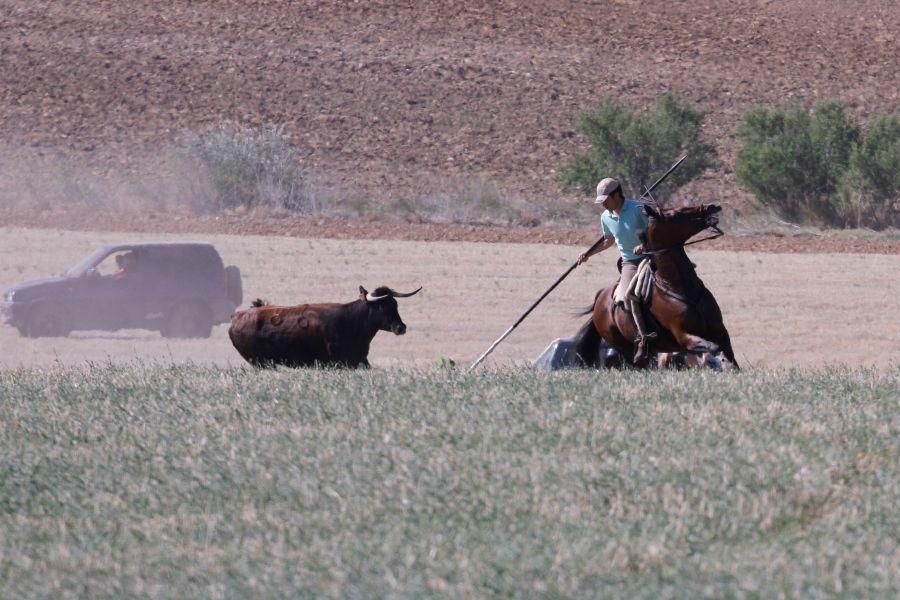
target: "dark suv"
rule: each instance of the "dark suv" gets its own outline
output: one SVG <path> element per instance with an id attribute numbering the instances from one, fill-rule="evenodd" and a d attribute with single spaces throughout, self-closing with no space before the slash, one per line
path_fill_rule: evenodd
<path id="1" fill-rule="evenodd" d="M 234 266 L 225 267 L 216 249 L 208 243 L 164 242 L 108 245 L 93 252 L 61 276 L 13 285 L 5 289 L 0 307 L 5 321 L 26 337 L 65 336 L 74 330 L 114 330 L 136 328 L 158 330 L 166 337 L 209 337 L 214 324 L 226 322 L 242 300 L 242 283 L 239 269 Z"/>

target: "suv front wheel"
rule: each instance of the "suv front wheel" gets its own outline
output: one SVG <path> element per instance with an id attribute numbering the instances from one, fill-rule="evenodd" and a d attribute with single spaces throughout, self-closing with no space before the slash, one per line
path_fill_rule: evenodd
<path id="1" fill-rule="evenodd" d="M 71 332 L 65 326 L 60 310 L 48 302 L 38 302 L 29 308 L 24 326 L 19 331 L 26 337 L 36 338 L 41 337 L 66 337 Z"/>
<path id="2" fill-rule="evenodd" d="M 176 305 L 169 313 L 160 331 L 163 337 L 172 338 L 206 338 L 210 337 L 213 324 L 210 308 L 200 302 L 190 302 Z"/>

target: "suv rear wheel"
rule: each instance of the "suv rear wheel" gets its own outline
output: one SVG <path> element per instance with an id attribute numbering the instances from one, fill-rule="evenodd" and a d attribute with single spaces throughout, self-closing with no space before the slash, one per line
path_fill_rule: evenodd
<path id="1" fill-rule="evenodd" d="M 240 305 L 243 300 L 243 295 L 241 274 L 238 267 L 233 265 L 225 268 L 225 280 L 226 294 L 229 300 L 236 306 Z"/>
<path id="2" fill-rule="evenodd" d="M 162 337 L 170 338 L 206 338 L 210 337 L 213 323 L 210 308 L 200 302 L 176 304 L 167 316 L 161 330 Z"/>

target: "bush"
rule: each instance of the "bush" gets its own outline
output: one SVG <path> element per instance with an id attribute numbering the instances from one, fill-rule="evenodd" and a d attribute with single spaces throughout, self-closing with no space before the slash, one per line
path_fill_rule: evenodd
<path id="1" fill-rule="evenodd" d="M 839 196 L 840 203 L 846 224 L 854 226 L 879 228 L 900 225 L 900 117 L 882 115 L 873 120 L 869 127 L 864 140 L 854 148 L 849 157 L 850 172 Z"/>
<path id="2" fill-rule="evenodd" d="M 800 222 L 815 221 L 832 224 L 838 215 L 832 200 L 848 167 L 850 154 L 859 137 L 859 130 L 845 114 L 843 104 L 830 101 L 820 104 L 812 111 L 796 105 L 770 110 L 763 107 L 752 109 L 746 113 L 738 129 L 738 135 L 742 143 L 742 148 L 738 155 L 735 170 L 738 182 L 752 192 L 759 201 L 787 220 Z"/>
<path id="3" fill-rule="evenodd" d="M 610 96 L 605 98 L 595 111 L 580 114 L 577 127 L 588 139 L 591 145 L 586 152 L 575 155 L 560 172 L 559 179 L 566 188 L 592 193 L 599 179 L 610 176 L 617 177 L 625 189 L 639 195 L 643 186 L 649 186 L 670 167 L 680 154 L 687 152 L 689 157 L 653 194 L 658 200 L 663 201 L 676 189 L 699 175 L 713 164 L 711 146 L 700 142 L 699 137 L 703 113 L 693 106 L 681 104 L 673 94 L 659 95 L 653 108 L 643 113 L 634 113 L 630 108 Z"/>
<path id="4" fill-rule="evenodd" d="M 188 144 L 192 154 L 201 164 L 207 174 L 214 196 L 209 204 L 215 209 L 230 209 L 242 206 L 249 208 L 260 206 L 284 209 L 297 212 L 311 212 L 315 207 L 306 189 L 295 152 L 288 142 L 283 125 L 267 125 L 254 129 L 248 129 L 226 122 L 214 127 L 202 134 L 189 135 Z"/>
<path id="5" fill-rule="evenodd" d="M 771 208 L 781 217 L 791 221 L 828 225 L 884 227 L 896 223 L 896 202 L 900 192 L 900 122 L 894 117 L 879 117 L 872 123 L 864 139 L 856 124 L 846 115 L 844 105 L 836 101 L 825 101 L 810 110 L 793 104 L 776 109 L 757 108 L 747 111 L 737 131 L 743 146 L 738 155 L 735 169 L 738 181 L 753 193 L 761 203 Z"/>

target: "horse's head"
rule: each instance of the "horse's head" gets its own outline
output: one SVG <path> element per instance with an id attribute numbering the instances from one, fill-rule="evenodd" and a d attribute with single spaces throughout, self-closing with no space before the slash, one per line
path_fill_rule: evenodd
<path id="1" fill-rule="evenodd" d="M 700 205 L 662 211 L 650 205 L 644 205 L 644 211 L 650 218 L 646 233 L 646 249 L 651 251 L 681 246 L 691 237 L 707 228 L 712 228 L 719 233 L 717 226 L 719 219 L 718 214 L 721 210 L 721 206 L 713 204 Z"/>

